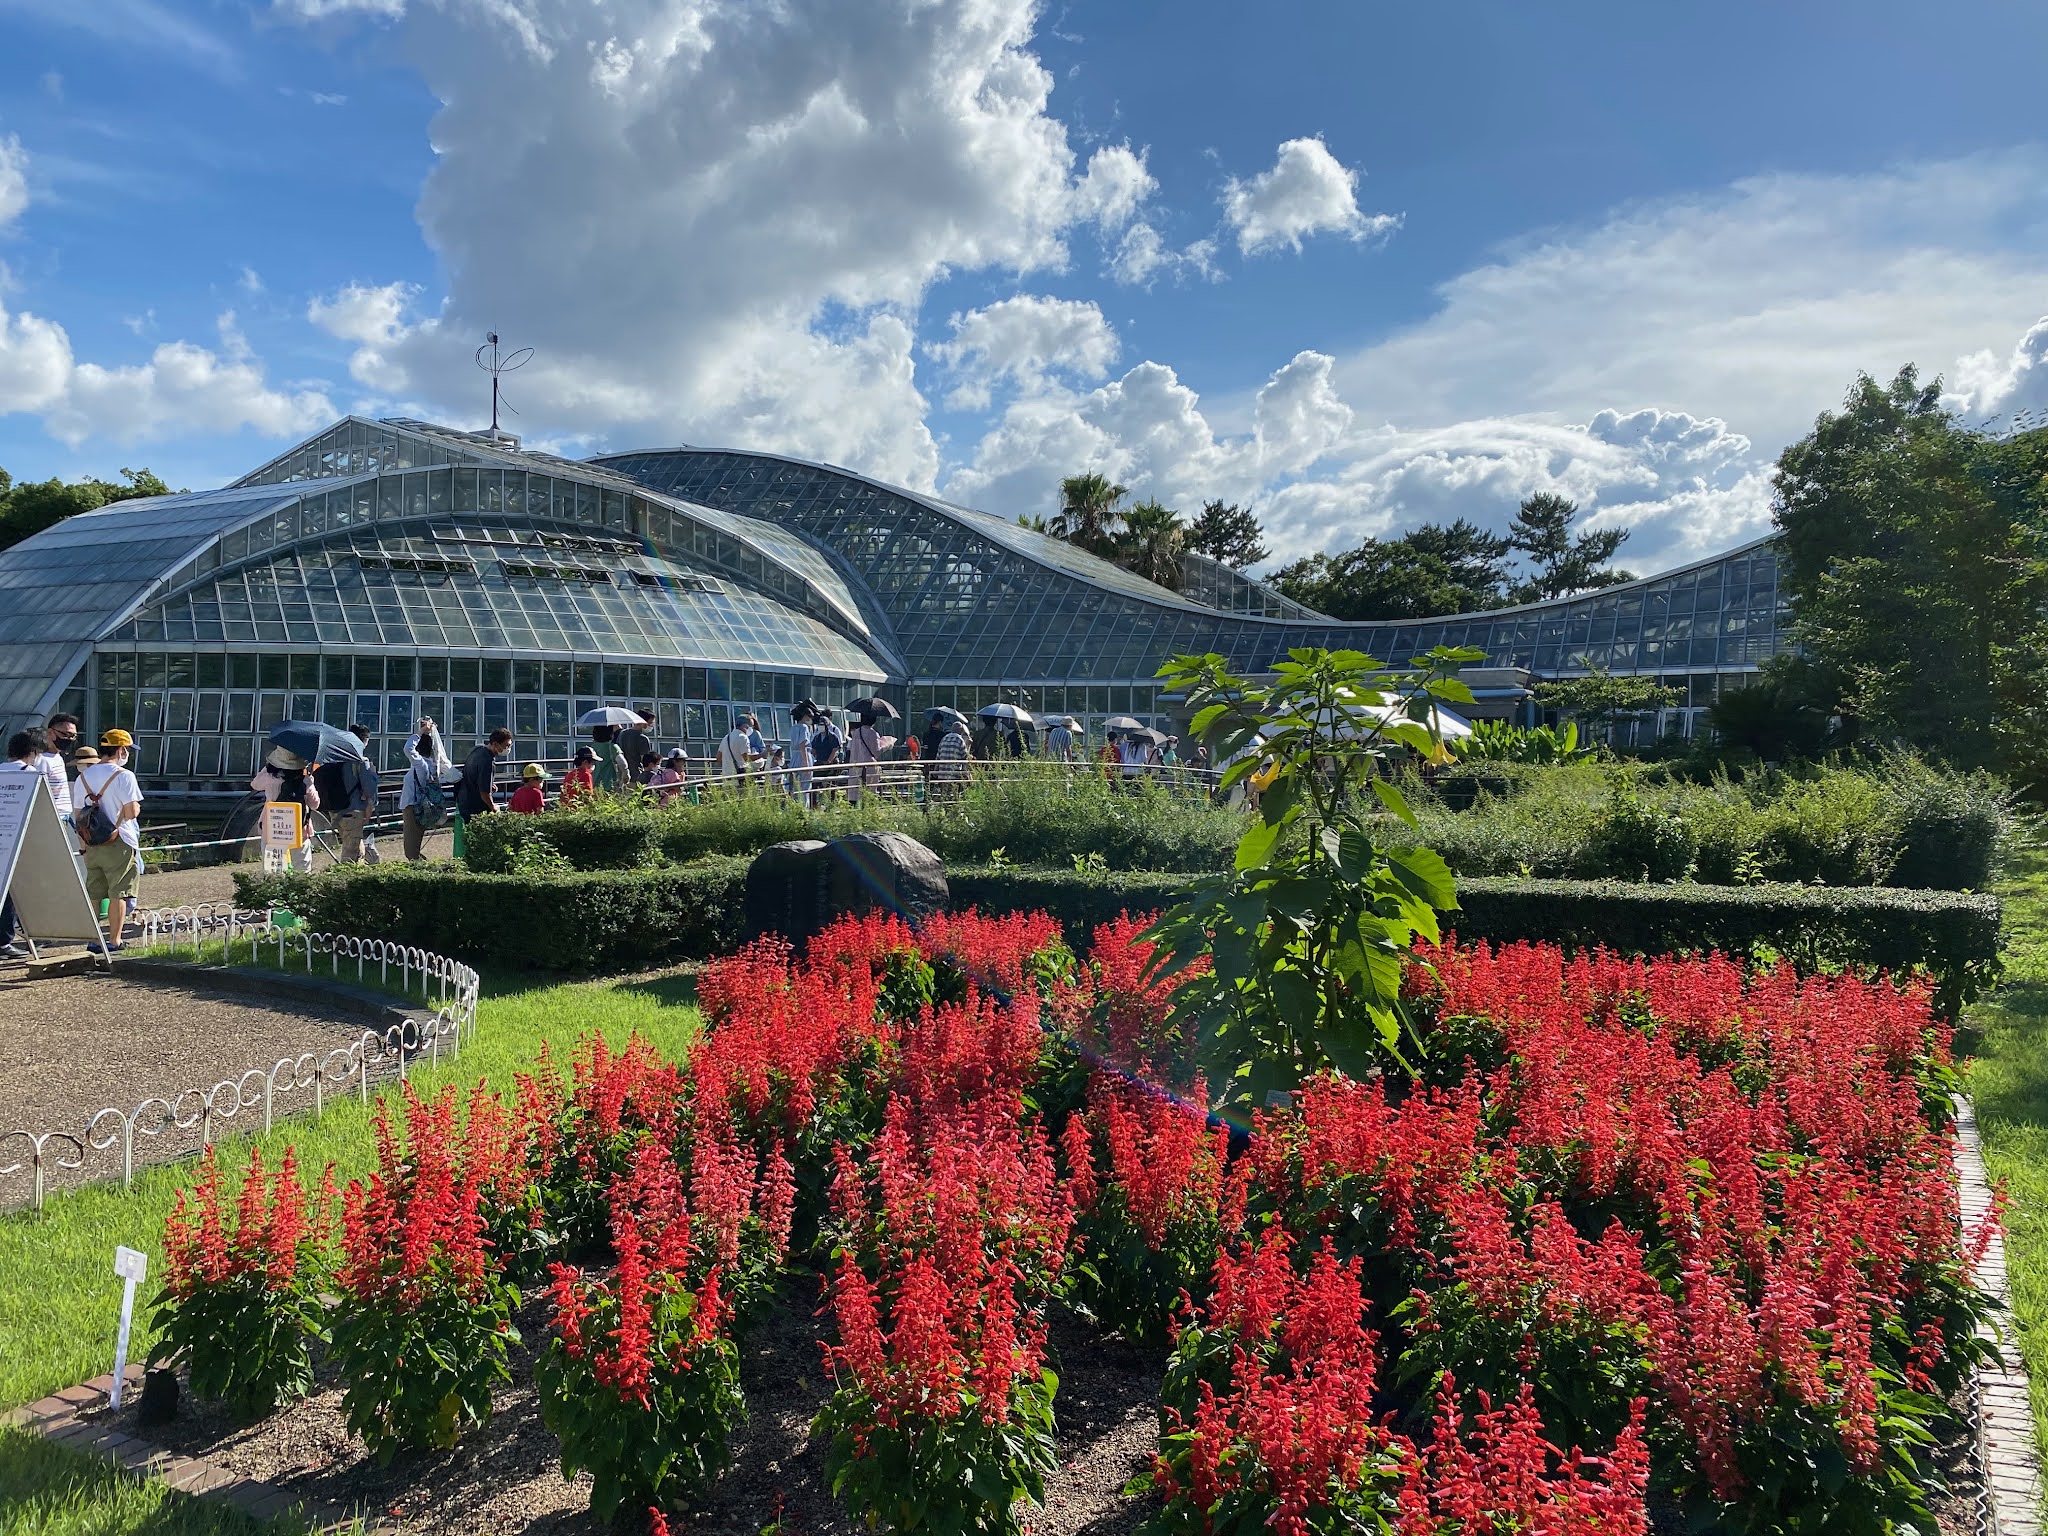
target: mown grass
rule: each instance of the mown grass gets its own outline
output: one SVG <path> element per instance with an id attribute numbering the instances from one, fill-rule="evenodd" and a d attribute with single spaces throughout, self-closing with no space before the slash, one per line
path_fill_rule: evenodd
<path id="1" fill-rule="evenodd" d="M 2048 1452 L 2048 849 L 2036 846 L 2017 856 L 1999 890 L 2006 904 L 2006 975 L 1998 991 L 1968 1012 L 1976 1055 L 1967 1076 L 1991 1177 L 2005 1184 L 2013 1200 L 2006 1214 L 2008 1271 L 2012 1294 L 2012 1322 L 2028 1369 L 2037 1443 Z"/>
<path id="2" fill-rule="evenodd" d="M 232 1508 L 172 1493 L 159 1482 L 137 1480 L 104 1461 L 52 1445 L 23 1432 L 0 1429 L 0 1536 L 271 1536 L 298 1529 L 295 1525 L 255 1519 Z"/>
<path id="3" fill-rule="evenodd" d="M 108 1183 L 54 1194 L 43 1212 L 0 1217 L 0 1408 L 27 1402 L 110 1369 L 122 1287 L 112 1274 L 113 1248 L 123 1244 L 149 1253 L 153 1275 L 160 1272 L 162 1225 L 177 1190 L 193 1178 L 190 1162 L 161 1165 L 139 1173 L 132 1191 Z M 487 982 L 474 1043 L 437 1068 L 415 1063 L 411 1080 L 424 1092 L 483 1079 L 508 1086 L 514 1073 L 529 1069 L 543 1043 L 552 1042 L 558 1061 L 583 1034 L 597 1029 L 617 1043 L 636 1030 L 670 1053 L 683 1051 L 698 1025 L 691 977 L 667 974 L 568 984 Z M 371 1110 L 351 1099 L 331 1104 L 324 1118 L 284 1120 L 270 1135 L 223 1138 L 220 1155 L 228 1164 L 245 1166 L 251 1144 L 261 1144 L 273 1164 L 287 1145 L 297 1146 L 300 1165 L 313 1177 L 330 1161 L 343 1181 L 372 1165 Z M 152 1339 L 141 1296 L 130 1358 L 142 1359 Z"/>

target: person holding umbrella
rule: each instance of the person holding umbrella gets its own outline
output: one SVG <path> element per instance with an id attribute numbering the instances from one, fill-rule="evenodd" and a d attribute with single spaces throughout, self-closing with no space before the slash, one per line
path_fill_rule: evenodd
<path id="1" fill-rule="evenodd" d="M 879 785 L 882 753 L 895 744 L 896 738 L 881 736 L 876 720 L 898 718 L 896 710 L 888 701 L 875 695 L 855 701 L 848 707 L 856 722 L 847 739 L 847 760 L 850 767 L 848 797 L 852 803 L 859 804 L 864 785 Z"/>
<path id="2" fill-rule="evenodd" d="M 617 706 L 602 706 L 581 714 L 576 723 L 579 728 L 589 728 L 592 737 L 593 779 L 597 791 L 611 795 L 621 795 L 633 782 L 633 770 L 619 743 L 618 736 L 622 729 L 638 730 L 642 717 L 635 711 Z"/>
<path id="3" fill-rule="evenodd" d="M 808 810 L 816 807 L 815 791 L 812 786 L 813 764 L 812 738 L 816 707 L 813 701 L 806 697 L 798 700 L 790 710 L 790 729 L 786 756 L 791 794 Z"/>

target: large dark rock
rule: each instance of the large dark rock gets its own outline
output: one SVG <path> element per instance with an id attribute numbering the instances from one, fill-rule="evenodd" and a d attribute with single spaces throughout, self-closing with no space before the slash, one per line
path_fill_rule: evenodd
<path id="1" fill-rule="evenodd" d="M 880 910 L 894 913 L 913 923 L 945 910 L 950 897 L 942 863 L 932 851 L 903 833 L 859 833 L 826 843 L 810 840 L 775 844 L 763 850 L 750 865 L 746 882 L 745 915 L 749 936 L 775 932 L 801 945 L 840 915 Z"/>

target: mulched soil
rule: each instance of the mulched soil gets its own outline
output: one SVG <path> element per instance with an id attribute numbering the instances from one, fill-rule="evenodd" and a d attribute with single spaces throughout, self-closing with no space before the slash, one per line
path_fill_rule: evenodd
<path id="1" fill-rule="evenodd" d="M 530 1302 L 518 1317 L 525 1343 L 512 1352 L 513 1383 L 496 1393 L 492 1420 L 447 1452 L 402 1452 L 380 1468 L 344 1430 L 339 1385 L 324 1371 L 312 1396 L 258 1425 L 237 1425 L 219 1409 L 186 1401 L 172 1425 L 128 1431 L 185 1454 L 208 1457 L 239 1475 L 259 1478 L 336 1514 L 358 1512 L 391 1520 L 405 1536 L 509 1536 L 591 1536 L 607 1528 L 588 1514 L 589 1477 L 563 1481 L 556 1442 L 541 1422 L 532 1381 L 532 1359 L 547 1337 L 548 1307 Z M 676 1529 L 716 1536 L 754 1536 L 779 1518 L 785 1536 L 854 1536 L 863 1529 L 833 1501 L 824 1471 L 824 1445 L 810 1438 L 810 1421 L 828 1396 L 819 1348 L 829 1324 L 811 1311 L 814 1278 L 798 1276 L 785 1300 L 747 1332 L 741 1378 L 751 1417 L 732 1445 L 733 1463 Z M 1152 1501 L 1123 1497 L 1124 1484 L 1147 1467 L 1155 1445 L 1162 1358 L 1063 1320 L 1052 1336 L 1061 1382 L 1056 1402 L 1062 1465 L 1048 1484 L 1046 1505 L 1025 1518 L 1031 1536 L 1119 1536 L 1138 1527 Z M 622 1516 L 619 1528 L 636 1531 L 638 1523 Z"/>
<path id="2" fill-rule="evenodd" d="M 151 1096 L 170 1097 L 313 1051 L 323 1051 L 358 1040 L 366 1025 L 340 1008 L 324 1015 L 315 1002 L 274 1005 L 203 986 L 150 982 L 122 974 L 118 956 L 114 972 L 0 982 L 0 1030 L 9 1044 L 0 1055 L 0 1131 L 23 1129 L 81 1134 L 94 1113 L 111 1105 L 128 1112 Z M 169 1160 L 198 1150 L 197 1128 L 137 1139 L 137 1162 Z M 89 1154 L 83 1169 L 48 1174 L 52 1186 L 120 1172 L 119 1148 Z M 0 1165 L 27 1156 L 18 1138 L 0 1144 Z M 260 1126 L 260 1111 L 243 1110 L 230 1127 Z M 27 1196 L 11 1179 L 0 1193 L 0 1205 Z"/>
<path id="3" fill-rule="evenodd" d="M 588 1514 L 589 1478 L 562 1479 L 556 1442 L 540 1420 L 531 1363 L 548 1336 L 546 1303 L 528 1302 L 517 1319 L 525 1342 L 511 1352 L 513 1382 L 495 1394 L 493 1419 L 447 1452 L 402 1452 L 380 1468 L 343 1427 L 339 1383 L 323 1369 L 313 1395 L 268 1420 L 247 1426 L 186 1396 L 172 1425 L 127 1431 L 184 1454 L 207 1457 L 239 1475 L 262 1479 L 335 1516 L 357 1513 L 391 1523 L 404 1536 L 586 1536 L 643 1529 L 635 1511 L 610 1528 Z M 829 1326 L 808 1304 L 816 1279 L 798 1275 L 782 1301 L 747 1332 L 740 1374 L 751 1417 L 734 1438 L 732 1465 L 673 1529 L 709 1536 L 755 1536 L 769 1526 L 780 1536 L 863 1536 L 863 1528 L 833 1500 L 824 1468 L 824 1444 L 810 1436 L 810 1424 L 828 1395 L 819 1348 Z M 1048 1483 L 1046 1505 L 1022 1512 L 1028 1536 L 1129 1536 L 1157 1506 L 1151 1496 L 1125 1496 L 1126 1484 L 1151 1466 L 1164 1357 L 1067 1317 L 1054 1322 L 1051 1343 L 1061 1381 L 1056 1403 L 1061 1465 Z M 1982 1485 L 1972 1435 L 1961 1429 L 1939 1446 L 1936 1460 L 1952 1491 L 1933 1500 L 1940 1536 L 1980 1536 L 1976 1502 Z M 1653 1511 L 1652 1530 L 1672 1536 L 1686 1528 L 1676 1511 Z"/>

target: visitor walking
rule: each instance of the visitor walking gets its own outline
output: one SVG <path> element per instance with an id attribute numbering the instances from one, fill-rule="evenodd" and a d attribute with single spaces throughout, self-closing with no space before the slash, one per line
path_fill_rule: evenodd
<path id="1" fill-rule="evenodd" d="M 96 953 L 109 954 L 122 950 L 128 913 L 139 895 L 141 864 L 139 816 L 143 796 L 134 774 L 127 767 L 134 740 L 126 731 L 116 728 L 102 734 L 99 749 L 100 761 L 80 772 L 75 799 L 74 822 L 85 858 L 87 895 L 91 901 L 108 903 L 104 941 L 87 947 Z"/>
<path id="2" fill-rule="evenodd" d="M 754 771 L 765 783 L 770 764 L 767 745 L 760 729 L 758 716 L 751 713 L 746 716 L 749 744 L 754 756 Z"/>
<path id="3" fill-rule="evenodd" d="M 443 745 L 430 720 L 408 744 L 410 759 L 399 793 L 403 852 L 408 862 L 422 860 L 424 837 L 447 822 L 451 806 L 446 781 L 454 775 Z"/>
<path id="4" fill-rule="evenodd" d="M 509 806 L 510 812 L 526 815 L 540 814 L 546 810 L 545 787 L 547 775 L 542 764 L 535 762 L 526 764 L 522 772 L 522 781 L 511 797 Z"/>
<path id="5" fill-rule="evenodd" d="M 565 772 L 559 796 L 559 807 L 565 809 L 593 803 L 596 797 L 594 774 L 597 758 L 593 747 L 585 745 L 578 748 L 572 766 Z"/>
<path id="6" fill-rule="evenodd" d="M 969 772 L 970 750 L 965 721 L 957 716 L 942 717 L 942 733 L 933 756 L 929 791 L 932 798 L 942 802 L 957 799 L 963 790 Z"/>
<path id="7" fill-rule="evenodd" d="M 653 717 L 636 711 L 640 724 L 626 727 L 617 734 L 616 741 L 625 763 L 631 771 L 632 783 L 644 784 L 651 769 L 660 762 L 659 754 L 654 751 L 649 732 L 653 725 Z"/>
<path id="8" fill-rule="evenodd" d="M 592 772 L 597 792 L 612 796 L 622 795 L 633 784 L 631 766 L 617 742 L 618 727 L 600 725 L 592 728 L 594 765 Z"/>
<path id="9" fill-rule="evenodd" d="M 732 727 L 721 739 L 716 753 L 716 773 L 735 793 L 746 793 L 749 781 L 749 773 L 761 755 L 755 744 L 757 738 L 750 729 L 750 718 L 742 714 L 736 718 Z"/>
<path id="10" fill-rule="evenodd" d="M 92 751 L 91 746 L 80 747 L 81 724 L 77 716 L 60 712 L 51 716 L 44 726 L 49 742 L 49 752 L 58 759 L 60 769 L 67 769 L 67 787 L 70 777 L 75 777 L 75 768 L 70 762 L 78 751 Z"/>
<path id="11" fill-rule="evenodd" d="M 650 754 L 653 762 L 645 781 L 648 788 L 653 791 L 658 805 L 666 808 L 680 790 L 685 780 L 684 768 L 686 761 L 683 751 L 679 748 L 671 751 L 667 758 L 663 759 L 657 754 Z"/>
<path id="12" fill-rule="evenodd" d="M 1045 753 L 1048 760 L 1070 765 L 1074 760 L 1074 736 L 1065 717 L 1054 717 L 1051 722 L 1046 735 Z"/>
<path id="13" fill-rule="evenodd" d="M 365 829 L 376 808 L 377 774 L 366 758 L 344 759 L 316 766 L 312 776 L 323 817 L 339 840 L 338 863 L 359 863 L 363 861 Z M 368 729 L 358 723 L 349 728 L 360 744 L 367 744 Z"/>
<path id="14" fill-rule="evenodd" d="M 1127 787 L 1157 764 L 1157 754 L 1150 740 L 1134 733 L 1127 733 L 1117 738 L 1116 747 L 1120 774 Z"/>
<path id="15" fill-rule="evenodd" d="M 816 711 L 816 727 L 811 738 L 811 749 L 814 766 L 813 779 L 815 789 L 814 804 L 834 791 L 844 775 L 843 763 L 845 740 L 834 721 L 832 711 L 827 707 Z"/>
<path id="16" fill-rule="evenodd" d="M 815 705 L 807 698 L 798 701 L 790 711 L 790 729 L 786 757 L 792 795 L 807 809 L 815 808 L 816 801 L 812 784 L 813 764 L 812 740 Z"/>
<path id="17" fill-rule="evenodd" d="M 498 812 L 494 791 L 496 762 L 510 751 L 513 741 L 511 730 L 502 727 L 492 731 L 486 741 L 477 745 L 469 755 L 456 786 L 456 806 L 459 832 L 463 821 Z"/>
<path id="18" fill-rule="evenodd" d="M 849 769 L 848 799 L 858 805 L 866 786 L 880 786 L 880 763 L 883 753 L 896 739 L 883 737 L 874 721 L 863 716 L 849 733 L 846 752 Z"/>
<path id="19" fill-rule="evenodd" d="M 35 733 L 44 744 L 35 761 L 35 769 L 44 779 L 60 817 L 68 818 L 72 808 L 67 758 L 77 747 L 78 728 L 76 718 L 68 715 L 52 716 L 51 723 Z M 59 730 L 68 733 L 60 746 L 57 734 Z"/>

